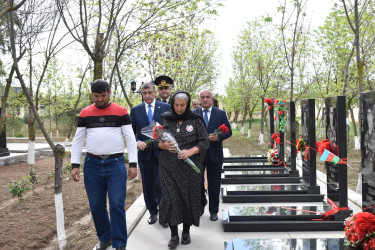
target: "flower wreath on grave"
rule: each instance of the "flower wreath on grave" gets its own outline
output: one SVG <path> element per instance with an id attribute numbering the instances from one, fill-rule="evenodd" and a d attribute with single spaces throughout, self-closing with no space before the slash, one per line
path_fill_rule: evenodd
<path id="1" fill-rule="evenodd" d="M 275 106 L 279 115 L 279 130 L 280 132 L 284 132 L 285 130 L 285 126 L 286 110 L 285 111 L 286 100 L 279 100 L 277 99 L 273 102 L 275 102 Z"/>
<path id="2" fill-rule="evenodd" d="M 272 148 L 274 149 L 270 149 L 267 154 L 267 159 L 269 163 L 274 164 L 279 164 L 280 162 L 279 156 L 279 152 L 278 152 L 277 148 Z"/>
<path id="3" fill-rule="evenodd" d="M 347 244 L 353 247 L 358 248 L 363 248 L 364 250 L 375 249 L 375 215 L 371 213 L 365 212 L 359 212 L 346 220 L 345 227 L 345 237 Z"/>
<path id="4" fill-rule="evenodd" d="M 297 153 L 300 152 L 301 152 L 301 153 L 305 151 L 306 147 L 306 143 L 303 138 L 304 137 L 300 137 L 300 139 L 296 139 L 296 147 Z"/>
<path id="5" fill-rule="evenodd" d="M 264 103 L 267 107 L 267 111 L 269 111 L 272 106 L 273 102 L 274 102 L 274 98 L 266 98 L 264 101 Z"/>
<path id="6" fill-rule="evenodd" d="M 279 146 L 281 142 L 280 135 L 279 133 L 273 133 L 274 134 L 270 137 L 274 140 L 275 144 L 276 142 Z"/>
<path id="7" fill-rule="evenodd" d="M 274 112 L 278 112 L 280 120 L 279 121 L 279 130 L 280 132 L 284 132 L 285 130 L 285 125 L 286 109 L 285 111 L 286 100 L 270 98 L 266 98 L 264 101 L 264 103 L 267 107 L 267 111 L 269 111 L 272 106 L 272 105 L 276 108 Z M 274 120 L 276 120 L 276 116 L 275 114 Z"/>

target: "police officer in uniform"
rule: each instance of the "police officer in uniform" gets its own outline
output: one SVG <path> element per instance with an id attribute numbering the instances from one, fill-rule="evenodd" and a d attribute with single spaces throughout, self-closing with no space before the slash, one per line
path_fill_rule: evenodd
<path id="1" fill-rule="evenodd" d="M 173 84 L 173 80 L 169 77 L 164 75 L 160 75 L 162 76 L 158 76 L 155 80 L 154 83 L 158 88 L 158 92 L 159 96 L 155 99 L 157 100 L 166 103 L 170 104 L 171 88 Z"/>

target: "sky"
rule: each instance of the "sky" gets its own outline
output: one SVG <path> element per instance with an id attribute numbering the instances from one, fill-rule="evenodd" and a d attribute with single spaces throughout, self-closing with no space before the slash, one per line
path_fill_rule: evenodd
<path id="1" fill-rule="evenodd" d="M 218 52 L 221 54 L 220 59 L 220 76 L 217 82 L 217 86 L 216 91 L 223 95 L 224 91 L 224 85 L 228 82 L 231 75 L 232 66 L 231 65 L 231 55 L 233 46 L 239 33 L 245 26 L 248 21 L 252 21 L 264 16 L 269 16 L 273 17 L 277 11 L 277 7 L 281 5 L 279 0 L 224 0 L 224 7 L 218 8 L 218 17 L 213 21 L 206 22 L 207 27 L 215 33 L 219 45 Z M 306 8 L 306 21 L 311 22 L 311 27 L 316 28 L 323 25 L 324 21 L 334 4 L 333 0 L 308 0 Z"/>

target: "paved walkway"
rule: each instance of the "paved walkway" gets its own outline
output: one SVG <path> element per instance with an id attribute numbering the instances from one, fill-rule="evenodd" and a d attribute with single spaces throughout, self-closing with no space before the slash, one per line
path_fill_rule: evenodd
<path id="1" fill-rule="evenodd" d="M 213 250 L 224 249 L 224 242 L 236 239 L 267 239 L 310 238 L 344 238 L 344 231 L 299 232 L 224 232 L 221 220 L 221 213 L 218 214 L 219 220 L 213 222 L 209 220 L 209 216 L 208 207 L 206 206 L 205 214 L 201 218 L 200 227 L 191 227 L 191 236 L 192 242 L 188 245 L 179 245 L 177 249 L 194 250 Z M 168 249 L 167 245 L 170 238 L 170 230 L 162 228 L 159 224 L 149 225 L 147 221 L 149 214 L 147 211 L 140 219 L 140 221 L 129 236 L 127 250 Z M 361 203 L 361 196 L 350 189 L 349 194 L 349 206 L 355 213 L 361 211 L 360 205 Z M 264 203 L 241 204 L 225 203 L 220 203 L 219 210 L 234 206 L 265 206 Z M 325 174 L 318 172 L 318 179 L 317 183 L 321 188 L 321 193 L 326 194 L 326 184 L 322 181 L 326 180 Z M 296 205 L 296 203 L 271 203 L 268 205 L 277 206 L 284 205 L 289 206 Z M 300 205 L 321 205 L 320 201 L 315 203 L 297 203 Z M 182 224 L 179 227 L 179 234 L 181 238 Z M 299 169 L 301 174 L 301 169 Z M 108 250 L 113 248 L 108 248 Z"/>
<path id="2" fill-rule="evenodd" d="M 340 238 L 344 237 L 344 231 L 300 232 L 224 232 L 221 220 L 221 213 L 218 214 L 219 220 L 213 222 L 209 220 L 208 206 L 204 214 L 201 218 L 200 227 L 191 227 L 191 236 L 192 242 L 188 245 L 179 245 L 177 249 L 194 250 L 213 250 L 224 249 L 224 242 L 236 239 L 260 239 L 315 238 Z M 162 228 L 159 224 L 149 225 L 147 222 L 149 215 L 145 207 L 143 196 L 140 196 L 137 200 L 127 211 L 127 223 L 129 236 L 127 250 L 143 250 L 168 249 L 167 245 L 170 238 L 170 230 Z M 0 166 L 5 164 L 5 158 L 20 159 L 26 159 L 28 143 L 8 143 L 7 145 L 11 153 L 11 156 L 0 158 Z M 349 206 L 355 213 L 361 211 L 360 205 L 361 203 L 361 196 L 352 190 L 349 190 Z M 264 206 L 264 203 L 246 204 L 220 203 L 220 210 L 225 209 L 231 206 Z M 321 188 L 321 193 L 326 194 L 325 175 L 318 171 L 318 184 Z M 36 151 L 50 150 L 48 143 L 36 143 Z M 270 203 L 269 205 L 275 206 L 282 205 L 295 205 L 295 203 Z M 318 205 L 322 203 L 298 203 L 301 205 Z M 181 235 L 182 225 L 179 225 L 179 235 Z M 113 249 L 110 246 L 107 250 Z"/>

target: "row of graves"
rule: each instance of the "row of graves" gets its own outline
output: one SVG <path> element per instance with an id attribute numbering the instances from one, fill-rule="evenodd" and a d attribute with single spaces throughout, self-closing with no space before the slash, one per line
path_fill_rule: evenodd
<path id="1" fill-rule="evenodd" d="M 270 118 L 275 116 L 277 133 L 275 133 L 274 119 L 270 119 L 270 152 L 267 156 L 241 157 L 229 157 L 224 160 L 222 176 L 222 184 L 226 184 L 222 189 L 222 203 L 237 203 L 222 211 L 222 222 L 225 232 L 277 232 L 300 231 L 341 231 L 345 229 L 347 239 L 236 239 L 225 243 L 225 250 L 256 249 L 345 249 L 348 241 L 354 246 L 360 246 L 366 241 L 372 243 L 375 250 L 375 208 L 374 204 L 375 188 L 375 92 L 362 93 L 361 140 L 362 196 L 362 205 L 370 224 L 368 229 L 369 233 L 359 236 L 355 233 L 354 221 L 359 215 L 350 217 L 352 213 L 348 206 L 348 200 L 346 105 L 345 96 L 329 97 L 325 99 L 326 121 L 326 139 L 316 142 L 316 132 L 315 99 L 301 100 L 301 124 L 302 136 L 297 139 L 296 116 L 295 103 L 280 100 L 266 99 Z M 325 161 L 327 190 L 326 194 L 322 194 L 320 188 L 317 184 L 316 167 L 317 152 L 321 155 L 320 160 Z M 297 151 L 301 152 L 302 160 L 302 167 L 301 176 L 297 168 Z M 294 206 L 273 206 L 277 202 L 289 202 Z M 264 203 L 264 206 L 252 206 L 251 203 Z M 298 205 L 312 202 L 319 205 Z"/>

